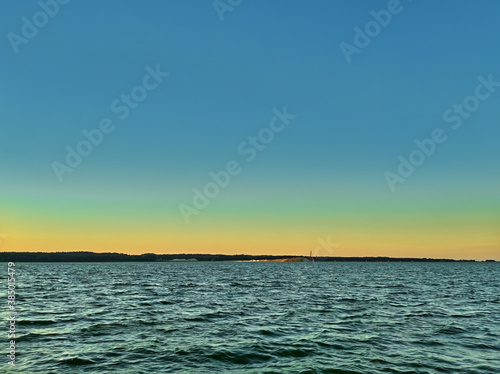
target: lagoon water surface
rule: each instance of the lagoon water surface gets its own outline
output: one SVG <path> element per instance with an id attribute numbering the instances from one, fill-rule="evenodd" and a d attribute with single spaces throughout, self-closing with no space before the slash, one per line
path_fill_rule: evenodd
<path id="1" fill-rule="evenodd" d="M 443 373 L 500 373 L 500 263 L 268 263 L 200 262 L 196 263 L 18 263 L 16 267 L 17 287 L 16 368 L 9 368 L 4 354 L 1 372 L 18 373 Z M 2 353 L 7 353 L 8 343 L 5 333 Z M 4 322 L 7 316 L 5 306 L 2 310 Z"/>

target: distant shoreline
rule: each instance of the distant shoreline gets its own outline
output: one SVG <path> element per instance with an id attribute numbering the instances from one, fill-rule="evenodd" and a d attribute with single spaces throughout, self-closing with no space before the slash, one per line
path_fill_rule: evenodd
<path id="1" fill-rule="evenodd" d="M 210 254 L 157 254 L 149 253 L 138 255 L 132 255 L 117 253 L 73 252 L 0 252 L 0 262 L 192 262 L 225 261 L 264 262 L 376 262 L 497 262 L 494 260 L 486 260 L 486 261 L 463 259 L 459 260 L 449 259 L 419 258 L 368 257 L 318 257 L 283 255 L 285 256 L 271 255 L 246 255 L 242 254 L 236 255 Z"/>

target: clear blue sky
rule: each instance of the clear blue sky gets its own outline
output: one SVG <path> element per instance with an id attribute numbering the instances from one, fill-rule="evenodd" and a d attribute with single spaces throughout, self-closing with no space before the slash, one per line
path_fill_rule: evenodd
<path id="1" fill-rule="evenodd" d="M 320 199 L 327 203 L 368 197 L 374 202 L 414 201 L 423 195 L 439 201 L 453 195 L 460 201 L 472 196 L 499 204 L 500 87 L 454 132 L 442 117 L 445 111 L 474 93 L 480 75 L 500 81 L 500 3 L 496 1 L 401 1 L 402 12 L 393 15 L 388 26 L 347 63 L 339 46 L 341 42 L 353 44 L 355 26 L 362 28 L 373 19 L 369 11 L 387 9 L 387 1 L 284 1 L 245 0 L 221 21 L 210 1 L 72 1 L 60 7 L 59 11 L 16 55 L 7 36 L 11 32 L 21 35 L 22 17 L 32 18 L 40 8 L 36 1 L 4 1 L 0 3 L 0 129 L 0 192 L 3 200 L 22 199 L 72 199 L 86 196 L 95 199 L 112 199 L 121 196 L 128 199 L 156 198 L 169 216 L 181 218 L 176 205 L 191 201 L 193 187 L 202 187 L 208 180 L 208 172 L 221 169 L 231 159 L 242 160 L 236 146 L 268 124 L 275 108 L 286 108 L 298 117 L 250 164 L 245 164 L 242 175 L 222 195 L 243 201 Z M 399 184 L 392 194 L 383 175 L 386 171 L 397 172 L 399 154 L 406 157 L 415 149 L 414 140 L 429 137 L 435 127 L 445 128 L 449 137 L 404 184 Z M 64 161 L 67 146 L 75 147 L 82 138 L 81 130 L 95 128 L 103 117 L 112 118 L 117 128 L 70 174 L 65 174 L 63 184 L 58 181 L 50 164 Z M 110 109 L 111 103 L 140 83 L 148 67 L 158 65 L 171 74 L 122 122 Z M 8 226 L 9 216 L 5 212 L 0 223 Z M 15 208 L 5 203 L 4 212 Z M 232 217 L 221 218 L 221 225 Z"/>

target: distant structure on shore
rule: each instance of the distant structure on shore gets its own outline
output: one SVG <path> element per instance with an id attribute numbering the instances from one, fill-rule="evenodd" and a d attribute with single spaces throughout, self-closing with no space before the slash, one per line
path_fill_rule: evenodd
<path id="1" fill-rule="evenodd" d="M 180 259 L 176 258 L 169 261 L 172 262 L 197 262 L 198 260 L 194 258 L 184 259 Z"/>
<path id="2" fill-rule="evenodd" d="M 271 259 L 257 260 L 260 262 L 311 262 L 311 259 L 310 259 L 303 257 L 294 257 L 292 258 L 287 258 Z"/>

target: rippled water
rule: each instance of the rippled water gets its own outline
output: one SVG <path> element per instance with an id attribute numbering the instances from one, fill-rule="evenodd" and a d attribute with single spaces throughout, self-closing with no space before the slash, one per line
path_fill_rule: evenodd
<path id="1" fill-rule="evenodd" d="M 164 263 L 16 264 L 18 288 L 17 366 L 9 369 L 6 356 L 8 339 L 3 333 L 1 372 L 40 373 L 306 373 L 500 373 L 500 263 L 231 263 L 203 262 L 199 263 Z M 4 306 L 1 314 L 5 322 L 7 314 Z"/>

